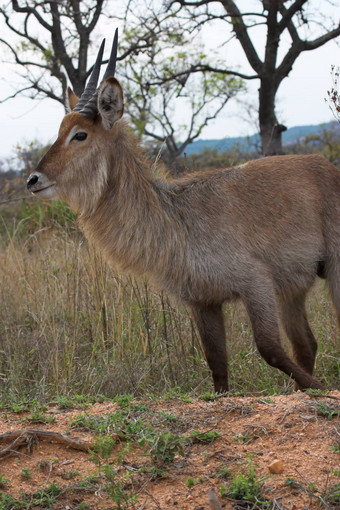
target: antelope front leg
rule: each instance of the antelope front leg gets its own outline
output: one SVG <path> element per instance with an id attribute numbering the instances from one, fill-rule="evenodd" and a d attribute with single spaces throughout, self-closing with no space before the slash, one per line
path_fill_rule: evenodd
<path id="1" fill-rule="evenodd" d="M 205 306 L 196 304 L 191 306 L 193 317 L 196 323 L 200 336 L 207 361 L 212 373 L 215 391 L 219 393 L 228 391 L 228 363 L 226 345 L 226 339 L 224 321 L 222 309 L 222 305 L 213 305 Z"/>

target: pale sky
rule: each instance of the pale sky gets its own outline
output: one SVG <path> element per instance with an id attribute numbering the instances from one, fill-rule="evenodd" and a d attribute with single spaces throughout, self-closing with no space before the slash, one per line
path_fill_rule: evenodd
<path id="1" fill-rule="evenodd" d="M 340 47 L 333 41 L 316 50 L 302 53 L 296 62 L 290 75 L 282 83 L 277 96 L 277 114 L 279 121 L 289 127 L 300 125 L 324 123 L 334 119 L 324 99 L 332 84 L 330 73 L 332 65 L 340 66 Z M 13 156 L 13 148 L 18 144 L 24 144 L 36 139 L 44 144 L 54 140 L 64 113 L 63 107 L 56 102 L 48 99 L 35 101 L 21 97 L 17 97 L 4 103 L 0 104 L 0 158 Z M 248 115 L 245 107 L 231 100 L 217 119 L 205 128 L 200 138 L 207 139 L 217 139 L 233 136 L 242 136 L 253 134 L 256 130 L 255 123 L 245 121 Z M 14 71 L 14 66 L 3 63 L 0 67 L 0 100 L 12 93 L 17 81 Z M 250 71 L 243 65 L 245 61 L 237 42 L 234 42 L 223 49 L 228 64 L 239 65 L 240 70 Z M 249 91 L 239 99 L 256 106 L 258 81 L 247 81 Z M 209 39 L 208 45 L 218 45 L 224 36 L 217 29 L 212 32 L 202 34 L 202 42 L 206 42 L 205 37 Z M 107 53 L 111 42 L 110 33 L 107 37 Z M 4 59 L 4 50 L 0 51 L 0 57 Z M 261 35 L 258 44 L 262 45 Z"/>

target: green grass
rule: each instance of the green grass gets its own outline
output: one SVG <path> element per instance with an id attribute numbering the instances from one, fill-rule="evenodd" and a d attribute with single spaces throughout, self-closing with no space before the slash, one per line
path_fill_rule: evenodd
<path id="1" fill-rule="evenodd" d="M 22 408 L 35 397 L 41 402 L 57 399 L 63 408 L 81 405 L 81 395 L 87 395 L 88 400 L 103 395 L 112 398 L 119 394 L 142 395 L 149 393 L 176 396 L 188 400 L 193 389 L 206 400 L 214 400 L 211 378 L 195 328 L 187 311 L 170 300 L 165 295 L 154 292 L 143 282 L 119 275 L 105 264 L 101 258 L 85 241 L 75 225 L 73 216 L 63 204 L 58 203 L 46 205 L 36 201 L 26 202 L 11 210 L 0 210 L 0 297 L 2 305 L 0 309 L 0 401 L 2 406 Z M 254 346 L 248 318 L 242 304 L 234 303 L 225 308 L 230 366 L 230 387 L 236 393 L 242 394 L 256 392 L 271 394 L 290 392 L 294 386 L 287 376 L 267 365 L 262 359 Z M 335 319 L 323 283 L 319 282 L 311 294 L 308 307 L 312 327 L 319 341 L 316 375 L 330 388 L 340 388 L 339 335 Z"/>

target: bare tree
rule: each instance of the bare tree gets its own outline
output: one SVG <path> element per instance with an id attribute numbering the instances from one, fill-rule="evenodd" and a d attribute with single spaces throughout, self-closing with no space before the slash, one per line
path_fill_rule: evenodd
<path id="1" fill-rule="evenodd" d="M 127 109 L 137 134 L 156 141 L 156 145 L 164 146 L 163 159 L 171 166 L 188 145 L 200 136 L 205 126 L 218 115 L 230 99 L 243 90 L 243 81 L 238 78 L 228 76 L 224 74 L 203 72 L 199 74 L 190 74 L 169 80 L 169 76 L 174 76 L 182 70 L 188 68 L 191 61 L 205 61 L 207 57 L 202 48 L 197 47 L 193 50 L 184 40 L 180 51 L 172 51 L 171 56 L 166 56 L 168 48 L 160 47 L 158 41 L 154 41 L 153 50 L 138 58 L 133 56 L 125 61 L 124 74 L 127 79 L 125 84 Z M 160 85 L 154 86 L 149 84 L 159 79 Z M 185 111 L 185 116 L 180 114 Z"/>
<path id="2" fill-rule="evenodd" d="M 179 5 L 182 9 L 183 23 L 187 23 L 187 29 L 196 34 L 204 24 L 218 21 L 226 24 L 226 42 L 232 36 L 237 38 L 243 50 L 247 61 L 254 73 L 242 73 L 234 70 L 234 75 L 249 80 L 259 80 L 259 102 L 258 111 L 260 132 L 262 143 L 262 153 L 267 154 L 274 154 L 282 152 L 282 132 L 287 128 L 280 123 L 276 116 L 275 109 L 276 94 L 283 79 L 288 76 L 296 60 L 303 52 L 317 49 L 340 35 L 339 15 L 334 7 L 334 16 L 324 17 L 320 9 L 320 4 L 309 0 L 264 0 L 250 3 L 256 7 L 250 11 L 242 11 L 240 7 L 241 1 L 225 0 L 172 0 L 166 7 L 177 10 Z M 262 25 L 266 31 L 266 40 L 262 59 L 255 43 L 252 32 Z M 182 73 L 207 71 L 214 72 L 224 72 L 229 75 L 232 70 L 222 66 L 217 69 L 210 65 L 202 65 L 198 64 L 188 69 Z M 282 52 L 283 40 L 290 38 L 288 50 L 279 59 L 279 45 Z"/>
<path id="3" fill-rule="evenodd" d="M 65 105 L 68 81 L 76 94 L 80 94 L 92 69 L 88 64 L 92 41 L 96 41 L 99 20 L 106 20 L 112 26 L 119 24 L 123 29 L 120 37 L 118 74 L 126 81 L 127 96 L 126 107 L 137 133 L 167 147 L 168 160 L 172 161 L 184 150 L 186 146 L 199 136 L 206 125 L 217 116 L 226 104 L 242 87 L 241 80 L 218 73 L 201 73 L 176 76 L 184 69 L 191 66 L 193 62 L 207 65 L 207 58 L 202 48 L 191 49 L 191 41 L 186 37 L 181 24 L 173 15 L 174 11 L 168 12 L 159 5 L 143 0 L 132 0 L 112 14 L 104 0 L 83 2 L 68 0 L 46 2 L 19 0 L 12 0 L 6 8 L 0 8 L 0 12 L 13 39 L 1 37 L 0 42 L 7 47 L 21 72 L 24 85 L 9 97 L 25 94 L 34 99 L 48 97 Z M 186 108 L 186 119 L 180 119 L 174 112 Z M 158 81 L 157 86 L 151 86 L 152 81 Z"/>
<path id="4" fill-rule="evenodd" d="M 9 37 L 1 36 L 0 41 L 8 50 L 12 60 L 21 71 L 23 86 L 15 91 L 10 98 L 24 94 L 34 99 L 49 97 L 65 105 L 67 85 L 69 81 L 76 94 L 80 94 L 92 69 L 88 62 L 93 42 L 97 43 L 97 37 L 102 38 L 102 33 L 99 34 L 98 22 L 105 17 L 114 19 L 109 25 L 114 27 L 118 24 L 128 23 L 124 6 L 118 9 L 120 3 L 115 4 L 115 15 L 110 12 L 109 3 L 102 0 L 88 0 L 80 2 L 79 0 L 66 0 L 42 2 L 38 1 L 13 0 L 4 7 L 0 7 L 0 13 L 5 23 Z M 119 60 L 123 60 L 131 55 L 145 51 L 156 37 L 162 39 L 162 33 L 166 28 L 166 13 L 161 19 L 152 20 L 153 24 L 139 24 L 138 30 L 131 30 L 120 46 Z M 134 20 L 134 28 L 138 21 Z M 2 98 L 3 102 L 9 98 Z"/>

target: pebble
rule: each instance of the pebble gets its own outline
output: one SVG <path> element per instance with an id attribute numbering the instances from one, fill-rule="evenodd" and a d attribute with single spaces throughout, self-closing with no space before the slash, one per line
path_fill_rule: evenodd
<path id="1" fill-rule="evenodd" d="M 269 471 L 274 474 L 280 474 L 282 473 L 284 469 L 282 460 L 280 459 L 276 459 L 272 461 L 268 466 Z"/>

